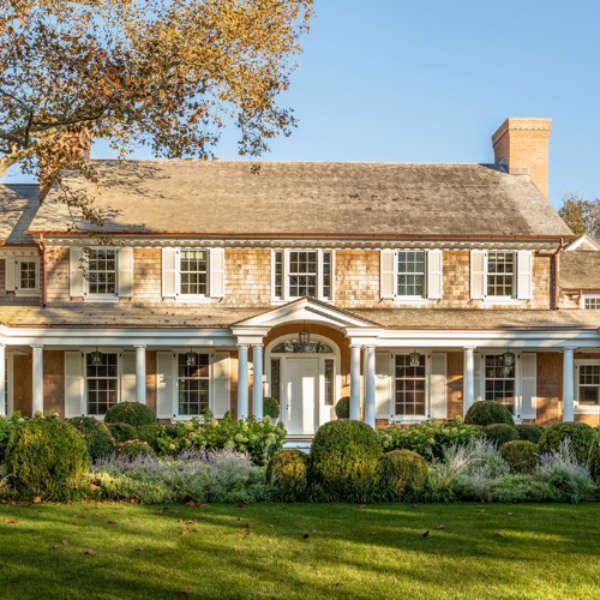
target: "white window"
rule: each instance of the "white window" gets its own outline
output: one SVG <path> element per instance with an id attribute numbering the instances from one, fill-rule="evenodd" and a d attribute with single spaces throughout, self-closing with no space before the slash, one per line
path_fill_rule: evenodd
<path id="1" fill-rule="evenodd" d="M 591 359 L 575 360 L 575 387 L 576 406 L 580 412 L 596 412 L 600 406 L 600 360 Z"/>
<path id="2" fill-rule="evenodd" d="M 395 356 L 395 415 L 402 417 L 418 417 L 425 418 L 427 414 L 427 402 L 426 383 L 427 379 L 426 356 L 417 353 L 399 354 Z"/>
<path id="3" fill-rule="evenodd" d="M 192 352 L 181 353 L 177 355 L 178 416 L 199 416 L 204 414 L 209 407 L 210 359 L 209 354 Z"/>
<path id="4" fill-rule="evenodd" d="M 515 413 L 516 381 L 516 364 L 515 355 L 511 353 L 497 354 L 485 355 L 484 372 L 484 399 L 498 402 L 506 406 L 513 416 Z"/>
<path id="5" fill-rule="evenodd" d="M 584 295 L 582 298 L 582 304 L 583 304 L 582 308 L 586 309 L 599 310 L 600 308 L 600 295 Z"/>
<path id="6" fill-rule="evenodd" d="M 183 296 L 207 296 L 209 284 L 209 252 L 205 249 L 180 249 L 178 252 L 178 293 Z"/>
<path id="7" fill-rule="evenodd" d="M 15 276 L 15 289 L 17 294 L 21 295 L 36 294 L 39 290 L 39 283 L 38 262 L 30 259 L 15 260 L 15 267 L 16 271 Z"/>
<path id="8" fill-rule="evenodd" d="M 118 250 L 111 248 L 93 248 L 88 251 L 87 283 L 88 287 L 88 295 L 92 297 L 116 297 L 117 293 L 117 275 L 118 269 L 117 264 Z"/>
<path id="9" fill-rule="evenodd" d="M 272 296 L 274 301 L 285 301 L 307 296 L 327 300 L 333 300 L 334 274 L 334 255 L 332 251 L 326 250 L 295 250 L 287 249 L 272 251 Z"/>
<path id="10" fill-rule="evenodd" d="M 516 267 L 515 253 L 511 251 L 489 251 L 487 254 L 487 267 L 486 274 L 487 296 L 501 298 L 514 298 L 516 295 L 516 287 L 515 283 Z"/>
<path id="11" fill-rule="evenodd" d="M 426 287 L 426 252 L 421 250 L 397 250 L 397 256 L 396 295 L 400 297 L 417 298 L 421 298 L 425 297 Z"/>
<path id="12" fill-rule="evenodd" d="M 96 351 L 85 354 L 85 373 L 87 410 L 87 414 L 93 416 L 103 416 L 107 411 L 109 407 L 119 402 L 119 386 L 118 355 L 115 353 L 104 353 Z"/>

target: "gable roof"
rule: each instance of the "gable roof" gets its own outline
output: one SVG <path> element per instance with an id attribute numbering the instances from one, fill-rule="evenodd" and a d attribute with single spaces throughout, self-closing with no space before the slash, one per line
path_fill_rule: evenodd
<path id="1" fill-rule="evenodd" d="M 573 235 L 570 230 L 527 176 L 510 175 L 490 165 L 474 164 L 423 164 L 272 162 L 158 161 L 92 161 L 99 175 L 98 186 L 79 179 L 71 179 L 71 185 L 82 187 L 94 195 L 96 206 L 106 211 L 105 232 L 221 235 L 326 236 L 443 236 L 496 235 L 554 237 Z M 56 202 L 57 191 L 51 190 L 29 229 L 38 232 L 66 232 L 70 223 L 66 207 Z M 85 231 L 95 230 L 89 224 L 79 223 L 78 227 Z"/>
<path id="2" fill-rule="evenodd" d="M 559 284 L 562 289 L 600 289 L 600 252 L 593 250 L 578 250 L 572 251 L 564 251 L 560 253 L 559 264 Z"/>
<path id="3" fill-rule="evenodd" d="M 0 244 L 33 244 L 33 238 L 25 233 L 29 227 L 39 206 L 39 186 L 35 184 L 0 184 Z"/>

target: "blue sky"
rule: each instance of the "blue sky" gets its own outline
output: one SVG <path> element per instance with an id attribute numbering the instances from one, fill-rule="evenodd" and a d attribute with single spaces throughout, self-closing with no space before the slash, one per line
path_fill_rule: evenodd
<path id="1" fill-rule="evenodd" d="M 412 162 L 492 162 L 491 134 L 506 116 L 548 116 L 554 118 L 550 142 L 550 201 L 558 207 L 564 192 L 577 192 L 590 199 L 600 195 L 600 42 L 600 3 L 574 0 L 570 2 L 511 0 L 501 2 L 447 1 L 412 2 L 397 0 L 315 0 L 316 15 L 309 35 L 303 40 L 304 50 L 285 102 L 294 107 L 301 124 L 291 137 L 277 139 L 265 160 L 318 160 Z M 220 159 L 237 159 L 235 130 L 227 132 L 217 150 Z M 112 156 L 106 145 L 97 141 L 91 155 L 97 159 Z M 14 170 L 4 181 L 22 181 L 24 177 Z M 152 157 L 148 151 L 142 148 L 133 155 L 140 158 Z"/>

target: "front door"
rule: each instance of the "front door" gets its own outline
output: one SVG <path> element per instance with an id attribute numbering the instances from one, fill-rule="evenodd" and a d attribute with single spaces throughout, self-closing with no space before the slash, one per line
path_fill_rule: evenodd
<path id="1" fill-rule="evenodd" d="M 283 412 L 284 418 L 284 425 L 289 435 L 312 435 L 315 431 L 315 424 L 317 395 L 319 372 L 319 362 L 317 358 L 294 358 L 286 359 L 284 378 L 284 399 L 285 403 Z"/>

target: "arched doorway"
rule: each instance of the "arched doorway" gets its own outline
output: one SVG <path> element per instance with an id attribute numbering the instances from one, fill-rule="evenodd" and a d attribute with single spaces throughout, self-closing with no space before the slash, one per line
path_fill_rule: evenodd
<path id="1" fill-rule="evenodd" d="M 340 350 L 337 344 L 325 336 L 312 334 L 306 339 L 301 339 L 297 333 L 281 336 L 270 342 L 265 349 L 266 365 L 267 394 L 279 398 L 281 409 L 280 416 L 289 436 L 312 436 L 319 426 L 335 417 L 334 408 L 341 391 Z"/>

